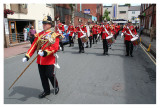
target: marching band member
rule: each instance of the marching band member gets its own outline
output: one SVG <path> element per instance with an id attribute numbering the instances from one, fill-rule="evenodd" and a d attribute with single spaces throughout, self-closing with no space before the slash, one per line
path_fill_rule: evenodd
<path id="1" fill-rule="evenodd" d="M 93 32 L 93 45 L 96 40 L 96 44 L 97 42 L 97 25 L 94 21 Z"/>
<path id="2" fill-rule="evenodd" d="M 115 26 L 111 20 L 110 23 L 110 27 L 111 33 L 113 34 L 115 41 L 116 39 L 116 33 Z"/>
<path id="3" fill-rule="evenodd" d="M 116 32 L 115 37 L 115 41 L 116 39 L 119 34 L 120 28 L 120 24 L 119 26 L 116 22 L 115 29 Z"/>
<path id="4" fill-rule="evenodd" d="M 59 33 L 63 35 L 64 30 L 65 32 L 64 25 L 65 24 L 60 23 L 60 20 L 58 16 L 57 20 L 57 24 L 55 28 L 56 33 Z M 62 47 L 62 51 L 64 51 L 64 47 L 62 41 L 62 40 L 61 38 L 59 42 L 61 49 Z"/>
<path id="5" fill-rule="evenodd" d="M 132 44 L 131 39 L 135 36 L 133 35 L 137 35 L 137 33 L 133 25 L 132 24 L 132 23 L 129 19 L 128 22 L 127 26 L 123 28 L 121 36 L 124 35 L 125 35 L 125 39 L 126 49 L 126 55 L 124 56 L 129 56 L 129 53 L 132 58 L 133 56 L 132 54 L 133 50 L 133 42 Z"/>
<path id="6" fill-rule="evenodd" d="M 87 32 L 86 27 L 83 25 L 81 25 L 82 21 L 80 18 L 78 21 L 79 23 L 77 27 L 76 28 L 76 32 L 78 32 L 78 41 L 79 49 L 79 53 L 84 53 L 84 43 L 82 43 L 81 38 L 81 36 L 85 35 L 83 34 Z"/>
<path id="7" fill-rule="evenodd" d="M 56 86 L 56 90 L 55 93 L 57 94 L 59 91 L 58 81 L 57 80 L 54 74 L 53 75 L 54 71 L 55 57 L 53 54 L 57 52 L 59 49 L 59 39 L 58 35 L 61 35 L 57 33 L 51 31 L 52 21 L 51 17 L 49 16 L 45 16 L 43 20 L 43 28 L 44 30 L 37 34 L 35 36 L 34 42 L 32 44 L 30 48 L 23 59 L 21 60 L 24 62 L 28 61 L 32 56 L 37 49 L 37 51 L 38 55 L 37 60 L 38 67 L 41 80 L 41 81 L 44 91 L 43 93 L 39 95 L 39 98 L 44 98 L 45 96 L 50 94 L 50 88 L 48 79 L 49 79 L 53 87 Z M 52 36 L 56 37 L 55 39 L 55 43 L 49 44 L 49 37 L 53 37 Z M 53 84 L 55 83 L 56 85 Z M 55 81 L 57 82 L 54 82 Z"/>
<path id="8" fill-rule="evenodd" d="M 101 41 L 100 40 L 101 35 L 100 37 L 101 34 L 101 27 L 99 23 L 97 26 L 97 31 L 98 35 L 97 36 L 97 40 Z"/>
<path id="9" fill-rule="evenodd" d="M 90 18 L 88 21 L 88 25 L 86 26 L 87 30 L 87 34 L 89 38 L 90 44 L 90 49 L 92 47 L 92 43 L 93 33 L 93 25 L 91 23 Z M 87 49 L 88 47 L 88 41 L 86 42 L 87 44 Z"/>
<path id="10" fill-rule="evenodd" d="M 68 47 L 71 47 L 71 45 L 74 46 L 73 37 L 74 37 L 75 29 L 73 25 L 72 26 L 71 22 L 70 20 L 70 24 L 68 28 L 67 33 L 69 32 L 69 42 L 70 46 Z"/>
<path id="11" fill-rule="evenodd" d="M 102 27 L 102 35 L 103 43 L 103 47 L 104 53 L 102 54 L 107 55 L 108 55 L 108 43 L 106 37 L 108 37 L 110 34 L 110 27 L 108 23 L 107 25 L 107 21 L 108 20 L 104 19 L 104 25 Z"/>

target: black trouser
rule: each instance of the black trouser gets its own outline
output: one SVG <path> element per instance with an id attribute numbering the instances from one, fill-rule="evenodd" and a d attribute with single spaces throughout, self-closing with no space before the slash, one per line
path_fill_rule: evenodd
<path id="1" fill-rule="evenodd" d="M 69 36 L 69 43 L 71 47 L 72 42 L 74 44 L 72 36 Z"/>
<path id="2" fill-rule="evenodd" d="M 114 38 L 116 41 L 117 36 L 117 32 L 115 35 L 114 33 Z"/>
<path id="3" fill-rule="evenodd" d="M 34 37 L 30 37 L 30 40 L 31 44 L 32 44 L 35 38 Z"/>
<path id="4" fill-rule="evenodd" d="M 41 80 L 44 91 L 45 92 L 50 92 L 50 88 L 48 79 L 49 79 L 54 89 L 54 77 L 56 82 L 56 87 L 58 87 L 58 82 L 55 76 L 54 75 L 54 65 L 42 65 L 38 64 L 38 67 Z"/>
<path id="5" fill-rule="evenodd" d="M 63 52 L 64 48 L 62 41 L 59 41 L 60 46 L 62 49 Z"/>
<path id="6" fill-rule="evenodd" d="M 133 49 L 133 45 L 131 41 L 129 41 L 125 40 L 126 48 L 126 52 L 128 56 L 129 54 L 132 55 Z"/>
<path id="7" fill-rule="evenodd" d="M 96 40 L 96 44 L 97 42 L 97 34 L 93 34 L 93 45 Z"/>
<path id="8" fill-rule="evenodd" d="M 83 44 L 80 38 L 78 38 L 79 51 L 84 51 L 84 42 Z"/>
<path id="9" fill-rule="evenodd" d="M 94 36 L 90 36 L 89 38 L 90 44 L 90 49 L 92 46 L 92 37 Z M 86 42 L 87 44 L 88 47 L 88 41 Z"/>
<path id="10" fill-rule="evenodd" d="M 106 39 L 103 39 L 103 45 L 104 53 L 107 52 L 108 52 L 108 43 Z"/>

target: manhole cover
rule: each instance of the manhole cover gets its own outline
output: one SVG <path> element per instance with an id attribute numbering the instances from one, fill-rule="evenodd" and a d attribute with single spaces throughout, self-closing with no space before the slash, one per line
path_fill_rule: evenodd
<path id="1" fill-rule="evenodd" d="M 122 84 L 118 83 L 117 83 L 113 85 L 112 89 L 116 91 L 120 91 L 124 89 L 123 88 Z"/>

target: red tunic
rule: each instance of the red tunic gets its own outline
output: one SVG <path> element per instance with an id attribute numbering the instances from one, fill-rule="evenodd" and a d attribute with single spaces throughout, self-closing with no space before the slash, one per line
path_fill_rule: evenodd
<path id="1" fill-rule="evenodd" d="M 49 45 L 51 46 L 46 47 L 44 51 L 48 53 L 47 54 L 45 57 L 38 55 L 37 59 L 37 63 L 41 65 L 51 65 L 55 64 L 55 56 L 53 54 L 57 52 L 59 48 L 59 37 L 57 37 L 54 44 Z M 50 35 L 51 31 L 52 30 L 46 30 L 48 31 L 43 31 L 37 34 L 36 35 L 36 39 L 35 37 L 34 41 L 26 54 L 26 57 L 28 57 L 28 59 L 31 58 L 34 53 L 37 49 L 37 45 L 38 41 L 42 41 L 39 39 L 45 40 L 45 38 L 43 38 L 47 35 Z M 47 45 L 48 41 L 42 46 L 41 50 Z M 58 36 L 60 34 L 56 33 L 53 33 L 54 36 Z"/>
<path id="2" fill-rule="evenodd" d="M 96 34 L 97 34 L 97 25 L 94 25 L 93 28 L 93 35 Z"/>
<path id="3" fill-rule="evenodd" d="M 125 40 L 131 41 L 132 37 L 133 38 L 129 31 L 130 28 L 130 32 L 131 31 L 133 35 L 137 35 L 137 33 L 134 27 L 135 26 L 130 26 L 128 27 L 124 27 L 122 31 L 123 32 L 125 36 Z"/>
<path id="4" fill-rule="evenodd" d="M 114 35 L 116 33 L 115 26 L 114 24 L 110 26 L 111 33 Z"/>
<path id="5" fill-rule="evenodd" d="M 103 27 L 103 25 L 101 31 L 102 29 L 102 39 L 107 39 L 105 38 L 109 36 Z M 109 24 L 105 25 L 104 26 L 108 32 L 109 34 L 110 30 Z"/>
<path id="6" fill-rule="evenodd" d="M 76 32 L 78 32 L 78 38 L 79 38 L 84 34 L 80 31 L 82 30 L 83 31 L 86 33 L 87 31 L 86 27 L 82 25 L 79 27 L 80 26 L 76 27 Z M 81 30 L 80 29 L 81 27 Z"/>
<path id="7" fill-rule="evenodd" d="M 72 25 L 68 27 L 67 34 L 70 30 L 70 32 L 69 36 L 72 36 L 75 31 L 75 27 L 74 29 L 73 25 Z"/>
<path id="8" fill-rule="evenodd" d="M 60 24 L 56 25 L 55 32 L 58 33 L 59 33 L 58 29 L 59 27 L 59 31 L 60 29 L 62 33 L 63 32 L 65 31 L 64 26 L 62 23 L 58 23 Z"/>

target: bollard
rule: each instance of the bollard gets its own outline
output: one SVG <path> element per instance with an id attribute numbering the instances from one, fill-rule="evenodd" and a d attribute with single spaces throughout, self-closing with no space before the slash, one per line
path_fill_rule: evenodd
<path id="1" fill-rule="evenodd" d="M 149 46 L 147 50 L 149 52 L 150 52 L 151 46 L 151 44 L 149 44 Z"/>

